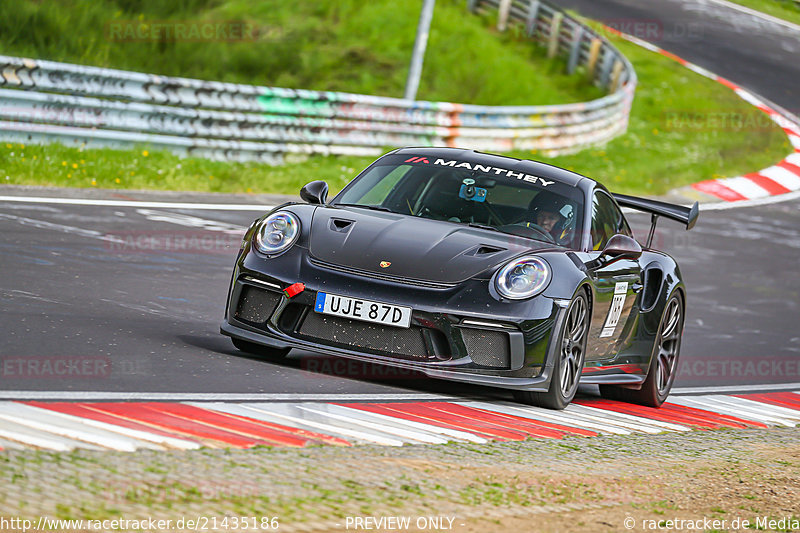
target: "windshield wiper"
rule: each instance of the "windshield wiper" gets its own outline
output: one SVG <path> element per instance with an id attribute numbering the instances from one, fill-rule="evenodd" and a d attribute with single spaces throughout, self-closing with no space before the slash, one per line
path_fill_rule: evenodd
<path id="1" fill-rule="evenodd" d="M 386 207 L 378 205 L 353 204 L 346 203 L 338 203 L 333 206 L 341 206 L 356 207 L 386 212 L 395 212 L 390 209 Z"/>

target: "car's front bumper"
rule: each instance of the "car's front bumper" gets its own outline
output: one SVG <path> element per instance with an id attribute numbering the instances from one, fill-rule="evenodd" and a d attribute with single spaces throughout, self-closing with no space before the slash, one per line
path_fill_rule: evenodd
<path id="1" fill-rule="evenodd" d="M 541 297 L 522 302 L 501 302 L 491 297 L 487 288 L 488 280 L 473 280 L 448 287 L 427 287 L 395 280 L 368 278 L 309 260 L 306 250 L 296 249 L 278 258 L 266 259 L 255 253 L 243 254 L 237 262 L 232 281 L 226 315 L 220 331 L 225 335 L 276 348 L 299 348 L 360 361 L 382 364 L 418 372 L 430 377 L 522 390 L 547 391 L 553 363 L 548 356 L 550 341 L 565 309 L 558 301 Z M 413 308 L 411 328 L 396 328 L 314 313 L 314 304 L 318 291 L 406 306 Z M 296 282 L 305 283 L 305 290 L 291 299 L 281 290 Z"/>

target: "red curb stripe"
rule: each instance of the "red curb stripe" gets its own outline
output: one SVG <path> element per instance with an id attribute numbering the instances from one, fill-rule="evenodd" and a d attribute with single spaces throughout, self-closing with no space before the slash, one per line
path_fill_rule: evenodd
<path id="1" fill-rule="evenodd" d="M 457 429 L 465 432 L 470 433 L 482 438 L 492 440 L 507 440 L 505 439 L 498 439 L 494 436 L 478 430 L 472 429 L 467 430 L 460 427 L 457 428 L 452 425 L 448 424 L 422 416 L 396 411 L 390 408 L 375 404 L 344 403 L 339 405 L 373 413 L 433 426 L 452 430 Z"/>
<path id="2" fill-rule="evenodd" d="M 779 166 L 791 172 L 800 177 L 800 166 L 795 165 L 785 160 L 783 160 L 776 165 Z"/>
<path id="3" fill-rule="evenodd" d="M 678 413 L 665 409 L 634 405 L 610 400 L 579 400 L 572 402 L 577 404 L 609 411 L 617 412 L 631 415 L 647 419 L 655 420 L 703 429 L 718 429 L 722 427 L 728 427 L 710 419 L 685 413 Z"/>
<path id="4" fill-rule="evenodd" d="M 732 82 L 720 76 L 717 76 L 717 81 L 733 90 L 736 90 L 740 88 L 739 86 Z"/>
<path id="5" fill-rule="evenodd" d="M 491 438 L 497 440 L 525 440 L 529 435 L 521 431 L 511 430 L 491 423 L 478 420 L 473 420 L 460 416 L 450 414 L 436 409 L 437 402 L 431 402 L 429 403 L 407 403 L 387 405 L 383 405 L 395 411 L 411 414 L 438 421 L 440 423 L 449 425 L 452 428 L 460 428 L 467 431 L 480 431 L 487 435 Z"/>
<path id="6" fill-rule="evenodd" d="M 190 421 L 217 428 L 223 429 L 246 436 L 273 441 L 281 445 L 303 447 L 311 441 L 319 440 L 300 434 L 304 431 L 289 427 L 236 415 L 179 403 L 177 404 L 155 404 L 152 408 Z M 336 438 L 336 445 L 346 441 Z"/>
<path id="7" fill-rule="evenodd" d="M 659 53 L 664 56 L 674 60 L 681 64 L 681 65 L 685 66 L 689 63 L 686 60 L 666 50 L 659 48 Z"/>
<path id="8" fill-rule="evenodd" d="M 516 423 L 516 420 L 520 420 L 547 428 L 553 429 L 557 431 L 574 435 L 588 437 L 594 437 L 599 436 L 599 433 L 591 430 L 543 421 L 539 420 L 531 419 L 524 417 L 519 417 L 505 413 L 495 412 L 490 410 L 474 408 L 479 411 L 486 412 L 502 417 L 508 418 L 512 422 Z"/>
<path id="9" fill-rule="evenodd" d="M 792 393 L 778 392 L 774 393 L 763 393 L 738 396 L 742 398 L 749 399 L 771 403 L 795 410 L 800 411 L 800 395 Z"/>
<path id="10" fill-rule="evenodd" d="M 188 435 L 178 434 L 174 432 L 165 431 L 159 427 L 134 421 L 111 414 L 99 411 L 91 408 L 91 404 L 87 404 L 64 402 L 49 402 L 28 401 L 20 403 L 82 418 L 92 420 L 126 428 L 149 433 L 166 437 L 175 438 L 186 440 L 193 442 L 200 442 L 196 439 Z"/>
<path id="11" fill-rule="evenodd" d="M 272 442 L 260 439 L 249 438 L 229 431 L 211 427 L 184 419 L 170 414 L 164 413 L 152 408 L 156 404 L 152 402 L 144 403 L 126 403 L 122 404 L 101 402 L 90 404 L 90 408 L 114 415 L 141 422 L 152 424 L 168 431 L 176 431 L 203 439 L 210 442 L 217 447 L 225 447 L 230 446 L 242 448 L 248 448 L 258 445 L 272 445 Z"/>
<path id="12" fill-rule="evenodd" d="M 791 190 L 770 178 L 756 173 L 751 173 L 744 176 L 752 181 L 757 185 L 765 189 L 771 195 L 777 195 L 791 192 Z"/>
<path id="13" fill-rule="evenodd" d="M 749 427 L 768 428 L 767 424 L 756 421 L 743 419 L 729 415 L 719 413 L 703 408 L 690 407 L 676 404 L 664 404 L 661 409 L 667 408 L 681 412 L 694 414 L 700 416 L 711 418 L 728 427 L 741 429 Z"/>
<path id="14" fill-rule="evenodd" d="M 727 201 L 734 201 L 747 200 L 748 198 L 722 184 L 717 180 L 709 180 L 693 184 L 692 187 L 697 190 L 717 197 Z"/>
<path id="15" fill-rule="evenodd" d="M 509 431 L 490 424 L 466 420 L 460 417 L 451 416 L 431 408 L 431 404 L 413 403 L 390 403 L 386 404 L 362 404 L 357 407 L 370 411 L 377 407 L 386 410 L 380 413 L 399 418 L 412 417 L 407 419 L 440 427 L 468 432 L 487 439 L 503 441 L 512 440 L 525 440 L 526 434 L 515 431 Z M 347 406 L 356 406 L 351 403 Z"/>
<path id="16" fill-rule="evenodd" d="M 476 419 L 486 421 L 512 430 L 516 429 L 523 430 L 536 437 L 545 438 L 555 438 L 560 439 L 569 434 L 584 436 L 597 436 L 597 433 L 562 426 L 558 427 L 554 424 L 543 423 L 530 419 L 505 414 L 483 409 L 479 409 L 455 404 L 437 404 L 437 409 L 472 420 Z"/>
<path id="17" fill-rule="evenodd" d="M 798 410 L 799 408 L 794 404 L 783 401 L 776 399 L 761 397 L 754 395 L 734 395 L 732 396 L 769 405 L 774 406 L 782 407 L 787 409 Z"/>

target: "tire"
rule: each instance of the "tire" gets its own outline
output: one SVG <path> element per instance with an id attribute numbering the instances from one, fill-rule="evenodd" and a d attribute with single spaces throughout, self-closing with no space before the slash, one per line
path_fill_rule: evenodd
<path id="1" fill-rule="evenodd" d="M 272 359 L 280 359 L 286 356 L 289 352 L 291 348 L 275 348 L 235 338 L 231 338 L 233 345 L 239 350 L 249 354 Z"/>
<path id="2" fill-rule="evenodd" d="M 669 395 L 677 373 L 681 341 L 685 320 L 685 309 L 681 293 L 677 292 L 668 300 L 661 318 L 647 376 L 640 390 L 629 389 L 610 385 L 600 385 L 600 392 L 603 398 L 640 404 L 651 407 L 660 407 Z"/>
<path id="3" fill-rule="evenodd" d="M 547 392 L 514 391 L 514 399 L 519 402 L 562 411 L 573 399 L 577 391 L 585 359 L 588 332 L 591 315 L 586 294 L 582 289 L 570 303 L 566 313 L 561 331 L 554 346 L 556 351 L 552 377 L 549 388 Z"/>

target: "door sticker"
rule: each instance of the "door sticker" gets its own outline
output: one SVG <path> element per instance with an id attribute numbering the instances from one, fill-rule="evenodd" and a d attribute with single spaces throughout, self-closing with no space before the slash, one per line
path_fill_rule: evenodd
<path id="1" fill-rule="evenodd" d="M 628 282 L 618 282 L 615 286 L 614 294 L 611 306 L 607 318 L 600 335 L 601 338 L 613 336 L 616 327 L 620 319 L 626 298 L 628 289 Z"/>

